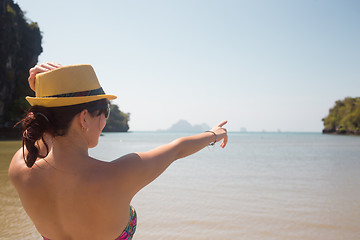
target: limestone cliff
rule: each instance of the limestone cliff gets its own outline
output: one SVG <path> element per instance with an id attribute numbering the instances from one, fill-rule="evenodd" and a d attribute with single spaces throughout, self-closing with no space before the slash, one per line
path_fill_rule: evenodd
<path id="1" fill-rule="evenodd" d="M 0 128 L 7 127 L 11 127 L 20 119 L 28 105 L 25 99 L 25 95 L 34 95 L 28 86 L 27 80 L 28 74 L 28 70 L 37 63 L 38 57 L 42 51 L 41 42 L 42 38 L 41 33 L 37 24 L 26 19 L 20 7 L 11 0 L 0 0 Z"/>

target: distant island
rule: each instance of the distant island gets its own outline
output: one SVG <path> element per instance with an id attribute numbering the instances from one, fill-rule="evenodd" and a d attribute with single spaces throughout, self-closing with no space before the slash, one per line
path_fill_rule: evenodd
<path id="1" fill-rule="evenodd" d="M 174 124 L 169 128 L 165 130 L 159 130 L 157 131 L 168 132 L 201 132 L 206 131 L 211 129 L 206 123 L 195 125 L 191 125 L 188 121 L 184 120 L 180 120 Z"/>
<path id="2" fill-rule="evenodd" d="M 328 116 L 322 119 L 324 126 L 323 133 L 328 134 L 341 134 L 356 135 L 360 135 L 360 97 L 351 98 L 353 97 L 348 97 L 343 100 L 339 100 L 335 102 L 335 106 L 330 109 Z"/>

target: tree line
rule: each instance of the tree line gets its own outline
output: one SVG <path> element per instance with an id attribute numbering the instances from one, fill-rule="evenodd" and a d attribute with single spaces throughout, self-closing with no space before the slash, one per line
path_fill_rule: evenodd
<path id="1" fill-rule="evenodd" d="M 324 126 L 323 133 L 351 134 L 360 135 L 360 97 L 346 97 L 345 99 L 336 101 L 334 106 L 329 110 L 328 116 L 322 119 Z"/>

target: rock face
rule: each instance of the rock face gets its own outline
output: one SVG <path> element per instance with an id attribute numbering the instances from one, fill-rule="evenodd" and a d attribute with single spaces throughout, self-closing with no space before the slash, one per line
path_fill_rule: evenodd
<path id="1" fill-rule="evenodd" d="M 37 23 L 31 22 L 27 22 L 25 17 L 20 7 L 11 0 L 0 0 L 0 128 L 8 127 L 12 127 L 16 122 L 20 120 L 25 111 L 29 106 L 24 97 L 34 95 L 28 85 L 27 79 L 28 75 L 28 70 L 37 63 L 38 57 L 42 51 L 41 42 L 42 37 Z"/>
<path id="2" fill-rule="evenodd" d="M 129 125 L 128 123 L 130 119 L 130 113 L 125 113 L 121 111 L 117 105 L 113 104 L 111 104 L 111 113 L 109 116 L 109 118 L 105 127 L 103 130 L 103 132 L 127 132 L 129 129 Z"/>

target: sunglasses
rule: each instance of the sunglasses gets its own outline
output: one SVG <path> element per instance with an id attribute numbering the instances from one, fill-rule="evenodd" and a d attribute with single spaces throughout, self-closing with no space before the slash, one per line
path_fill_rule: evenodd
<path id="1" fill-rule="evenodd" d="M 106 119 L 108 119 L 110 114 L 110 103 L 106 103 L 108 104 L 104 104 L 90 107 L 87 108 L 88 111 L 92 111 L 99 110 L 98 116 L 101 116 L 99 115 L 104 114 Z"/>

